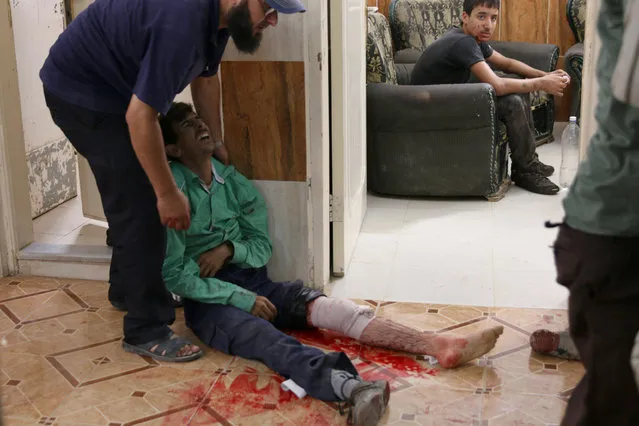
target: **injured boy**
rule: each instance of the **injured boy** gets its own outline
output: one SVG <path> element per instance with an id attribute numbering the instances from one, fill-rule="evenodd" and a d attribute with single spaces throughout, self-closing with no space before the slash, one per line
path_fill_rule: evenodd
<path id="1" fill-rule="evenodd" d="M 222 352 L 260 361 L 285 378 L 291 379 L 310 396 L 327 401 L 346 401 L 352 406 L 350 415 L 354 424 L 367 425 L 377 424 L 389 401 L 389 387 L 386 381 L 368 382 L 362 380 L 345 353 L 326 353 L 316 348 L 303 345 L 280 329 L 324 328 L 337 332 L 366 344 L 418 354 L 433 355 L 444 368 L 453 368 L 490 352 L 504 328 L 498 325 L 465 337 L 424 333 L 375 316 L 371 310 L 361 307 L 350 301 L 327 297 L 319 291 L 305 287 L 302 282 L 273 282 L 268 278 L 266 266 L 272 254 L 272 244 L 268 233 L 266 204 L 256 188 L 232 166 L 225 166 L 211 157 L 216 145 L 203 120 L 196 116 L 190 104 L 174 103 L 167 115 L 160 118 L 167 156 L 172 160 L 171 169 L 178 186 L 188 198 L 191 210 L 191 225 L 185 232 L 167 228 L 167 247 L 163 273 L 168 290 L 184 299 L 184 310 L 187 326 L 207 345 Z"/>

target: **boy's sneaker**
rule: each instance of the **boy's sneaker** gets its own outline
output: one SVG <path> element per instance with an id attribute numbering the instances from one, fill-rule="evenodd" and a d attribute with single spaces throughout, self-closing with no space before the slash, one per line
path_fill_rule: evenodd
<path id="1" fill-rule="evenodd" d="M 531 169 L 528 171 L 533 172 L 535 172 L 545 177 L 549 177 L 553 175 L 555 170 L 554 167 L 545 164 L 538 160 L 535 160 L 532 165 Z"/>
<path id="2" fill-rule="evenodd" d="M 532 172 L 519 172 L 513 171 L 512 178 L 516 185 L 531 192 L 546 195 L 555 195 L 561 191 L 559 187 L 547 178 L 538 173 Z"/>
<path id="3" fill-rule="evenodd" d="M 348 423 L 357 426 L 372 426 L 377 425 L 385 413 L 390 397 L 390 387 L 387 381 L 380 380 L 372 382 L 366 381 L 362 381 L 352 392 L 351 396 L 347 402 L 351 405 L 348 418 Z"/>

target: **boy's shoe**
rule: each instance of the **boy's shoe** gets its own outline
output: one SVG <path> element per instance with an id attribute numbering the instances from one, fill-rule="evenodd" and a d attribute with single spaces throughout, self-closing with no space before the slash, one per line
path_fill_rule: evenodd
<path id="1" fill-rule="evenodd" d="M 366 381 L 362 381 L 353 391 L 347 402 L 351 405 L 348 417 L 348 423 L 357 426 L 372 426 L 377 425 L 385 413 L 390 397 L 390 387 L 387 381 L 380 380 L 372 382 Z"/>
<path id="2" fill-rule="evenodd" d="M 555 195 L 561 191 L 559 187 L 547 178 L 536 172 L 523 172 L 513 171 L 512 178 L 516 185 L 531 192 L 546 195 Z"/>

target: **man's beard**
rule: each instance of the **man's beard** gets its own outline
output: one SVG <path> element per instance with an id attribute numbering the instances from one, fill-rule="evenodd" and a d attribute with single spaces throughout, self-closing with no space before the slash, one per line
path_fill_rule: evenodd
<path id="1" fill-rule="evenodd" d="M 240 51 L 251 54 L 255 52 L 260 45 L 262 38 L 262 33 L 253 34 L 253 26 L 247 1 L 243 1 L 240 5 L 235 6 L 228 12 L 227 19 L 228 28 L 232 38 L 236 46 Z"/>

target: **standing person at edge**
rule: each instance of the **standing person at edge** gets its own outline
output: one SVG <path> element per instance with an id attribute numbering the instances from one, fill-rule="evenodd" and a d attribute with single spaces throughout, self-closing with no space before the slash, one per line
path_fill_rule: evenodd
<path id="1" fill-rule="evenodd" d="M 632 0 L 601 0 L 597 29 L 602 43 L 595 70 L 599 87 L 595 116 L 597 128 L 589 143 L 585 159 L 580 165 L 574 181 L 563 203 L 565 214 L 554 247 L 557 281 L 569 290 L 569 331 L 577 353 L 587 371 L 571 395 L 562 426 L 639 425 L 639 395 L 631 361 L 631 356 L 639 328 L 639 59 L 636 54 L 639 49 L 639 2 Z M 569 339 L 553 339 L 544 343 L 545 349 L 566 348 L 562 343 Z"/>
<path id="2" fill-rule="evenodd" d="M 174 335 L 169 326 L 175 319 L 172 299 L 163 282 L 162 269 L 166 246 L 166 226 L 179 230 L 189 229 L 190 221 L 189 203 L 183 193 L 177 188 L 166 159 L 158 115 L 167 113 L 175 96 L 190 85 L 195 106 L 211 130 L 216 145 L 215 156 L 224 163 L 228 163 L 228 153 L 222 142 L 219 96 L 220 86 L 217 70 L 230 35 L 240 52 L 252 53 L 259 47 L 263 30 L 278 23 L 278 13 L 294 13 L 306 11 L 299 0 L 96 0 L 69 25 L 52 47 L 40 73 L 46 101 L 53 119 L 79 153 L 87 159 L 96 180 L 109 226 L 113 252 L 111 265 L 109 299 L 114 306 L 128 310 L 123 322 L 125 350 L 165 361 L 189 361 L 202 357 L 202 349 L 183 338 Z"/>

